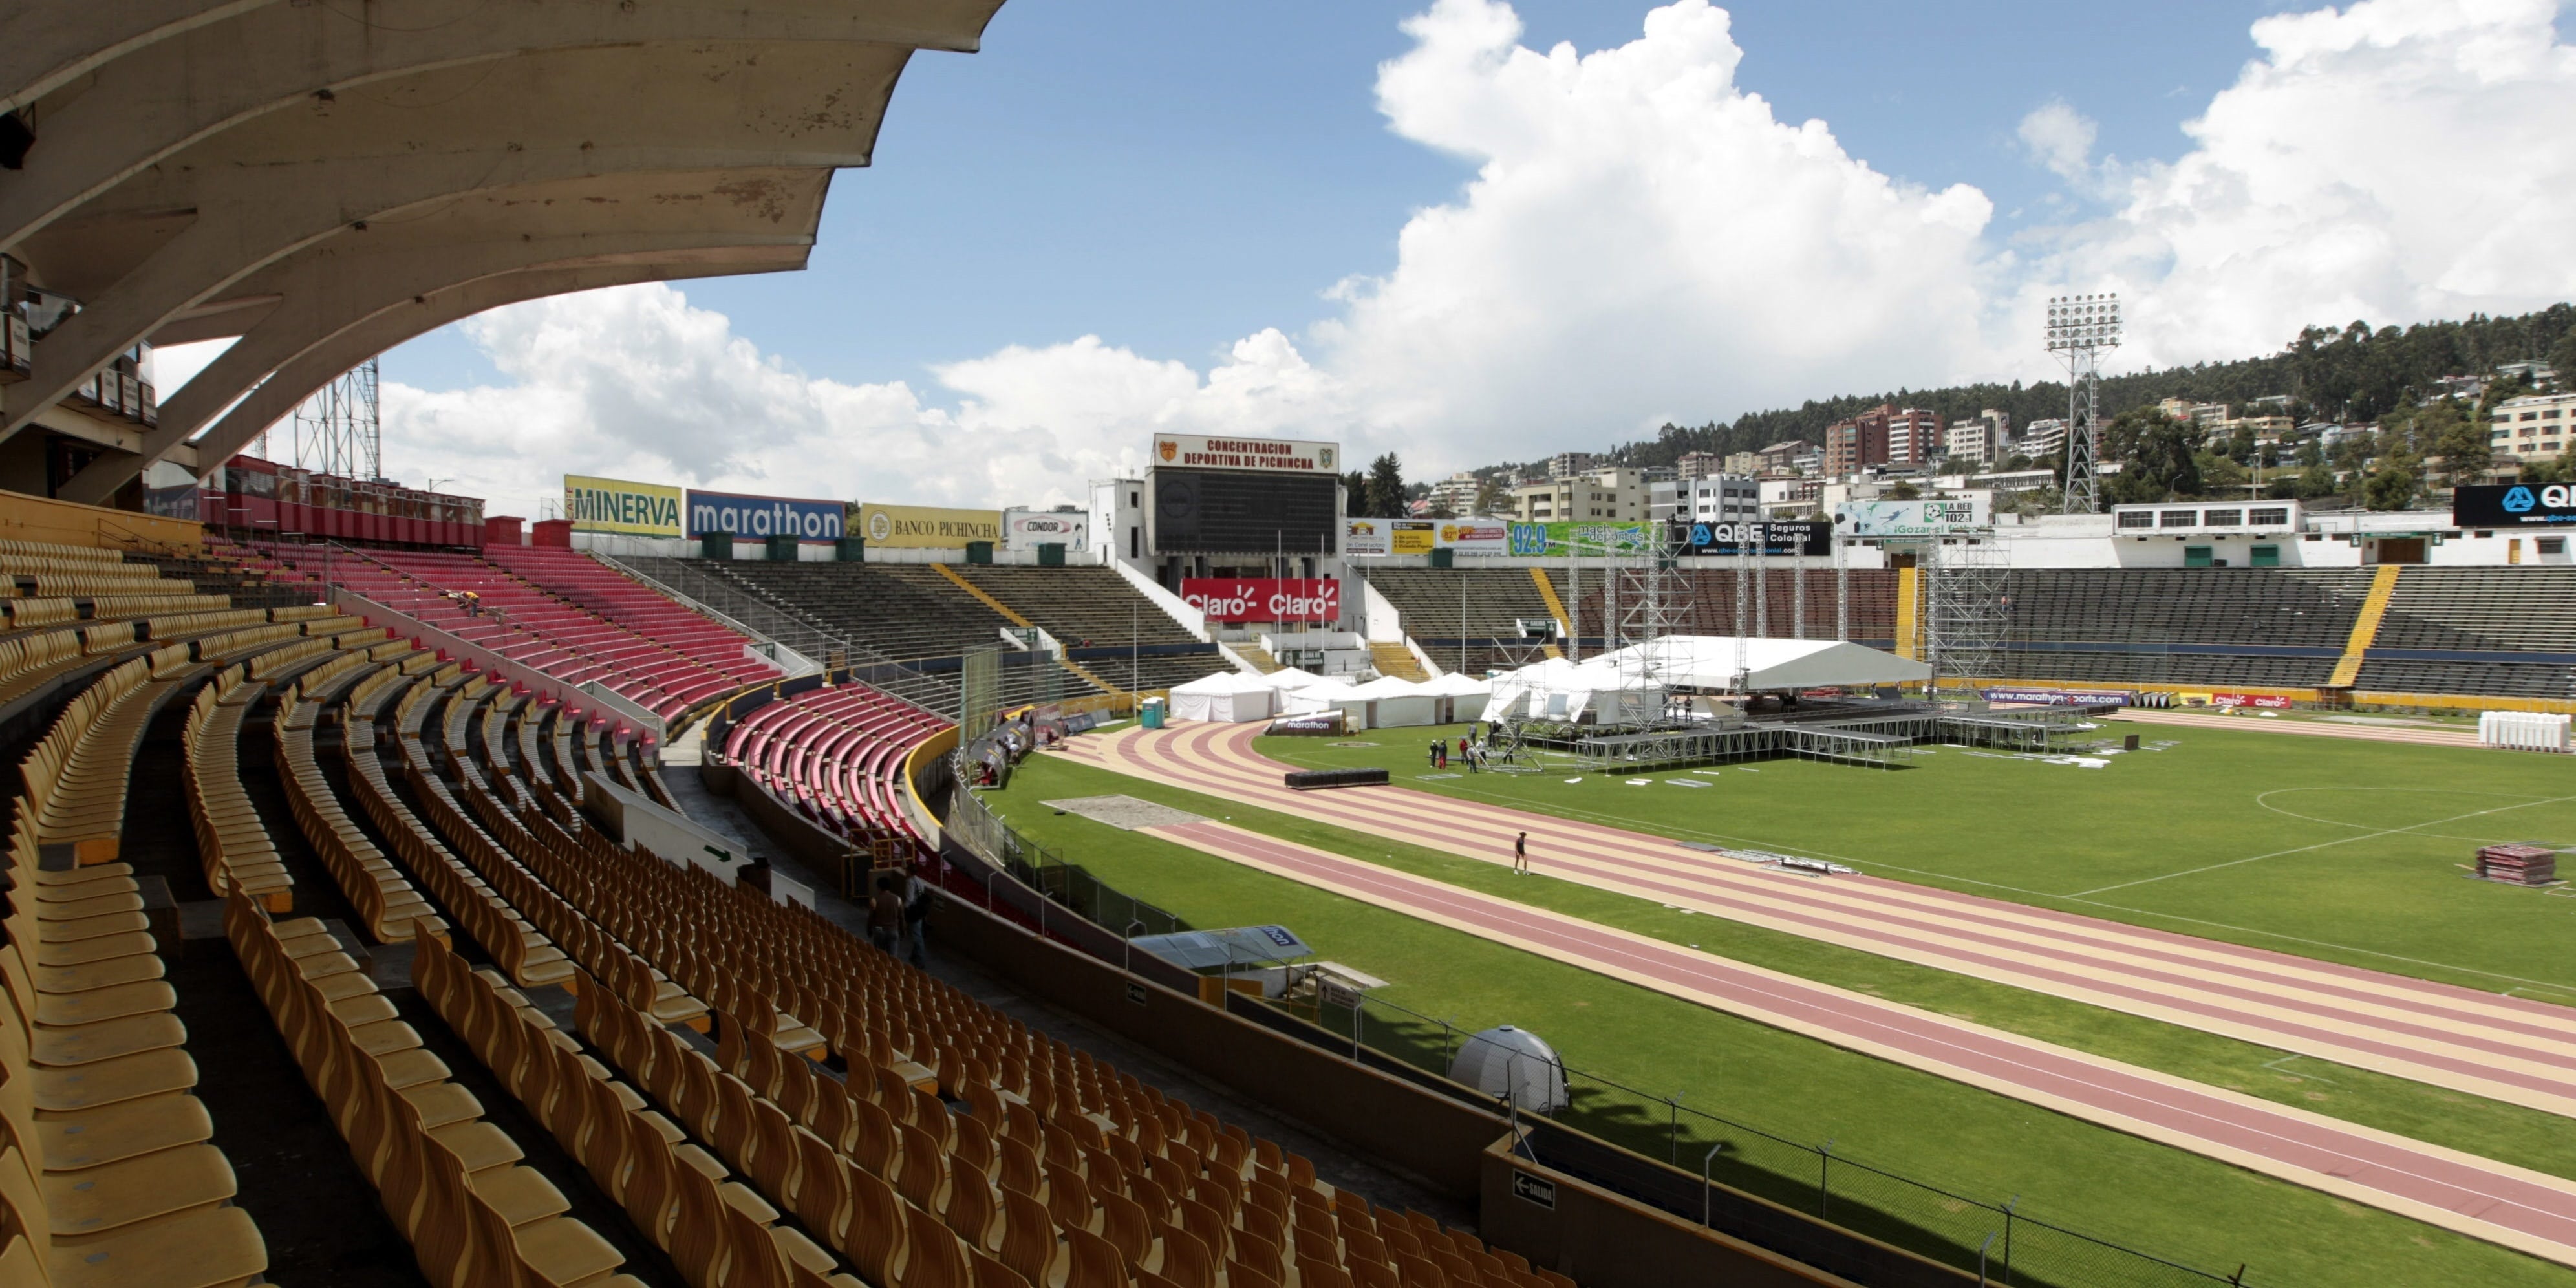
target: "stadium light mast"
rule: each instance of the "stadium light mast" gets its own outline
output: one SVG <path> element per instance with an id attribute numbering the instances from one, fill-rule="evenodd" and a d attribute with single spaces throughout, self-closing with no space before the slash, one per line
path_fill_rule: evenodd
<path id="1" fill-rule="evenodd" d="M 2068 369 L 2069 409 L 2066 428 L 2066 469 L 2062 508 L 2065 513 L 2092 513 L 2099 510 L 2097 470 L 2099 395 L 2099 361 L 2103 352 L 2120 345 L 2121 323 L 2117 294 L 2051 297 L 2048 302 L 2045 329 L 2046 348 Z"/>

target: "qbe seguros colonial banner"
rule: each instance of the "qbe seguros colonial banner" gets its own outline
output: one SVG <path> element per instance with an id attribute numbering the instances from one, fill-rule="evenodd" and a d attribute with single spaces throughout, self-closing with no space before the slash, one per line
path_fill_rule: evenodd
<path id="1" fill-rule="evenodd" d="M 564 475 L 564 515 L 570 520 L 574 531 L 655 537 L 683 537 L 683 491 L 679 487 L 597 477 Z"/>
<path id="2" fill-rule="evenodd" d="M 1181 582 L 1181 598 L 1215 622 L 1305 622 L 1336 621 L 1340 619 L 1339 584 L 1335 579 L 1188 578 Z"/>

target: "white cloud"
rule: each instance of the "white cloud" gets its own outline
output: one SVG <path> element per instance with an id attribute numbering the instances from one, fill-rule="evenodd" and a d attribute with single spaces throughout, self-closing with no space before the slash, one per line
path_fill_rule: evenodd
<path id="1" fill-rule="evenodd" d="M 2047 103 L 2019 122 L 2020 141 L 2092 218 L 1995 243 L 1988 198 L 1965 184 L 1936 190 L 1895 181 L 1844 150 L 1824 121 L 1788 123 L 1734 81 L 1741 55 L 1724 11 L 1688 0 L 1649 13 L 1637 40 L 1593 53 L 1524 47 L 1518 17 L 1501 0 L 1439 0 L 1404 26 L 1412 48 L 1379 68 L 1378 105 L 1395 134 L 1476 166 L 1456 196 L 1405 221 L 1392 269 L 1333 287 L 1336 314 L 1297 342 L 1274 328 L 1249 336 L 1203 370 L 1087 336 L 932 366 L 930 386 L 817 381 L 778 363 L 669 287 L 630 288 L 515 306 L 465 324 L 511 384 L 438 393 L 388 387 L 390 463 L 528 510 L 566 469 L 786 493 L 980 504 L 1073 499 L 1086 479 L 1135 470 L 1153 428 L 1306 434 L 1347 440 L 1353 459 L 1396 448 L 1415 474 L 1610 442 L 1670 418 L 1695 420 L 1841 392 L 2052 371 L 2030 343 L 2045 294 L 2117 288 L 2131 303 L 2126 365 L 2244 356 L 2278 347 L 2305 322 L 2398 321 L 2535 307 L 2576 293 L 2576 52 L 2556 41 L 2550 0 L 2380 0 L 2264 20 L 2252 29 L 2262 54 L 2187 127 L 2190 149 L 2169 163 L 2095 159 L 2095 126 L 2072 103 Z"/>
<path id="2" fill-rule="evenodd" d="M 2576 49 L 2556 40 L 2553 0 L 2369 0 L 2349 7 L 2266 18 L 2252 28 L 2263 53 L 2185 129 L 2196 145 L 2176 162 L 2134 170 L 2116 216 L 2075 231 L 2053 250 L 2052 264 L 2066 277 L 2121 282 L 2132 301 L 2133 358 L 2165 362 L 2240 356 L 2277 348 L 2307 322 L 2338 323 L 2361 317 L 2378 325 L 2543 307 L 2576 292 L 2576 142 L 2564 124 L 2576 118 Z"/>
<path id="3" fill-rule="evenodd" d="M 2034 160 L 2061 177 L 2073 181 L 2085 178 L 2089 172 L 2090 154 L 2098 132 L 2096 124 L 2062 99 L 2053 99 L 2025 115 L 2017 129 L 2018 138 Z"/>
<path id="4" fill-rule="evenodd" d="M 560 296 L 494 311 L 465 322 L 465 331 L 511 383 L 437 393 L 389 382 L 383 392 L 388 473 L 488 498 L 492 512 L 536 515 L 564 473 L 600 474 L 771 494 L 967 505 L 1078 502 L 1086 480 L 1141 470 L 1148 436 L 1156 428 L 1296 433 L 1324 428 L 1330 385 L 1274 330 L 1244 340 L 1203 379 L 1182 363 L 1149 360 L 1091 337 L 1038 349 L 1016 347 L 934 370 L 940 385 L 960 398 L 954 410 L 933 406 L 905 382 L 857 385 L 806 377 L 733 334 L 724 315 L 691 306 L 673 286 L 654 284 Z"/>

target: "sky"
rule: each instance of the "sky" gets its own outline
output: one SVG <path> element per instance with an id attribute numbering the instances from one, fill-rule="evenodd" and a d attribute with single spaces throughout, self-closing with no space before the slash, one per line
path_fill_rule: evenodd
<path id="1" fill-rule="evenodd" d="M 1818 396 L 2054 372 L 2033 338 L 2048 294 L 2119 290 L 2132 328 L 2112 370 L 2264 353 L 2308 323 L 2394 322 L 2541 307 L 2576 291 L 2576 24 L 2550 0 L 2368 0 L 2333 10 L 2211 0 L 2128 7 L 1816 0 L 1654 5 L 1607 0 L 1447 0 L 1295 6 L 1006 0 L 976 54 L 917 54 L 896 91 L 871 167 L 837 176 L 807 272 L 615 289 L 510 307 L 417 339 L 384 355 L 387 474 L 489 497 L 495 512 L 538 514 L 565 471 L 802 496 L 987 506 L 1078 500 L 1086 480 L 1133 474 L 1157 429 L 1341 440 L 1353 459 L 1395 450 L 1412 477 L 1614 442 Z M 204 352 L 164 351 L 165 390 Z"/>

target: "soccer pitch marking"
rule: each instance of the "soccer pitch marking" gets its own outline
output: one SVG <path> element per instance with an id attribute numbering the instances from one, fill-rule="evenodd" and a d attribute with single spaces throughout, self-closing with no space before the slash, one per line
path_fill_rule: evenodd
<path id="1" fill-rule="evenodd" d="M 2502 806 L 2404 826 L 2381 829 L 2306 846 L 2296 847 L 2082 891 L 2066 897 L 2081 899 L 2122 889 L 2239 866 L 2250 863 L 2404 833 L 2415 833 L 2419 828 L 2435 826 L 2547 804 L 2576 800 L 2576 795 L 2527 799 L 2519 804 Z M 2308 819 L 2336 826 L 2361 826 L 2329 820 Z M 2394 789 L 2424 791 L 2445 791 L 2449 789 Z M 2275 810 L 2291 817 L 2306 818 L 2286 811 Z M 2263 805 L 2263 797 L 2273 793 L 2262 793 L 2255 800 Z M 2456 794 L 2504 795 L 2500 793 L 2461 793 Z M 2282 791 L 2336 789 L 2278 789 Z"/>
<path id="2" fill-rule="evenodd" d="M 1735 843 L 1756 848 L 1803 855 L 2025 895 L 2037 900 L 2080 904 L 2184 925 L 2224 931 L 2500 981 L 2576 995 L 2576 984 L 2521 976 L 2254 927 L 2055 892 L 2037 890 L 1862 857 L 1822 851 L 1794 843 L 1708 831 L 1658 821 L 1658 831 L 1676 836 Z M 1528 797 L 1461 782 L 1450 790 L 1521 808 L 1634 829 L 1640 821 L 1633 816 L 1609 814 L 1553 803 L 1535 805 Z M 1288 763 L 1307 763 L 1284 751 L 1262 753 Z M 2529 799 L 2525 804 L 2541 804 L 2575 797 Z M 2449 820 L 2432 820 L 2413 827 L 2430 827 Z M 2381 790 L 2437 791 L 2450 789 L 2372 789 Z M 2338 826 L 2362 827 L 2366 824 L 2333 823 Z"/>

